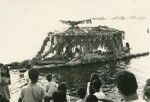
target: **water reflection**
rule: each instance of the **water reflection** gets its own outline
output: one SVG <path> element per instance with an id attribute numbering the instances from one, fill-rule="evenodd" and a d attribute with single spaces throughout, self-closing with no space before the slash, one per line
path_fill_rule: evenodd
<path id="1" fill-rule="evenodd" d="M 58 83 L 62 82 L 66 82 L 67 84 L 67 86 L 71 95 L 75 96 L 76 91 L 80 86 L 85 87 L 87 86 L 87 83 L 90 79 L 91 74 L 95 72 L 99 74 L 103 84 L 102 86 L 104 91 L 106 95 L 116 100 L 119 96 L 118 95 L 117 89 L 115 85 L 115 80 L 117 73 L 128 68 L 128 63 L 129 65 L 130 60 L 125 60 L 127 61 L 119 62 L 113 62 L 106 64 L 90 64 L 92 65 L 83 66 L 72 68 L 67 68 L 51 70 L 47 71 L 43 71 L 42 73 L 46 74 L 50 72 L 51 73 L 53 73 L 55 78 L 58 82 Z"/>

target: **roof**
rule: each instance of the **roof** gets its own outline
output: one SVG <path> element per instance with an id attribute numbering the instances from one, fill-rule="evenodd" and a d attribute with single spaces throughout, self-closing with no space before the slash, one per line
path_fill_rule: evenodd
<path id="1" fill-rule="evenodd" d="M 67 36 L 85 36 L 83 37 L 88 36 L 103 36 L 101 35 L 112 36 L 118 34 L 124 34 L 124 31 L 116 30 L 118 29 L 108 28 L 107 26 L 103 26 L 91 27 L 81 27 L 75 26 L 77 27 L 71 27 L 66 30 L 63 32 L 58 33 L 54 33 L 53 36 L 60 36 L 58 37 L 62 36 L 60 37 Z"/>

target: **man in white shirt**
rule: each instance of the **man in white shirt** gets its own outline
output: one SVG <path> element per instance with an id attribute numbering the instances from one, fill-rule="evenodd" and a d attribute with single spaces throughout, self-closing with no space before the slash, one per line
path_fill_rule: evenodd
<path id="1" fill-rule="evenodd" d="M 44 89 L 41 85 L 37 84 L 39 75 L 38 71 L 35 69 L 31 69 L 33 68 L 30 69 L 28 74 L 31 81 L 31 83 L 30 83 L 26 86 L 24 86 L 21 90 L 18 102 L 23 102 L 21 101 L 26 102 L 43 102 L 41 101 L 45 98 L 46 94 L 45 90 Z"/>
<path id="2" fill-rule="evenodd" d="M 98 98 L 98 102 L 114 102 L 112 100 L 108 99 L 102 91 L 100 91 L 101 87 L 101 81 L 99 80 L 94 80 L 94 83 L 93 81 L 92 86 L 95 92 L 94 95 Z"/>

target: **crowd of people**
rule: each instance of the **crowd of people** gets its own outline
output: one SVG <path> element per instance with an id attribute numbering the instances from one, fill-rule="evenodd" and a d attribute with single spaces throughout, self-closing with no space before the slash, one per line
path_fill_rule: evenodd
<path id="1" fill-rule="evenodd" d="M 22 87 L 20 91 L 20 96 L 19 94 L 18 102 L 71 102 L 71 98 L 70 97 L 67 93 L 67 87 L 65 82 L 58 84 L 53 80 L 53 76 L 50 72 L 46 75 L 47 83 L 44 88 L 39 82 L 38 84 L 39 73 L 36 69 L 31 67 L 32 66 L 28 66 L 28 70 L 25 75 L 27 74 L 27 84 Z M 119 73 L 116 78 L 116 85 L 118 89 L 118 92 L 121 94 L 122 98 L 120 101 L 123 102 L 150 102 L 150 79 L 147 80 L 144 88 L 143 89 L 143 97 L 140 97 L 137 92 L 138 86 L 137 81 L 135 75 L 131 72 L 127 71 L 123 71 Z M 79 99 L 75 102 L 114 102 L 112 99 L 103 93 L 101 86 L 102 86 L 102 82 L 100 79 L 99 74 L 95 73 L 94 72 L 91 76 L 90 80 L 87 84 L 87 87 L 80 87 L 77 92 L 78 98 Z M 10 80 L 10 76 L 8 67 L 7 67 L 2 64 L 0 64 L 0 102 L 10 102 L 10 98 L 8 85 L 11 83 Z"/>

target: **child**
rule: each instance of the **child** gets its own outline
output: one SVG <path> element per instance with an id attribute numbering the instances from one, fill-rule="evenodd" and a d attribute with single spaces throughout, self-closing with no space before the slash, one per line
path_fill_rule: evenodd
<path id="1" fill-rule="evenodd" d="M 85 102 L 86 93 L 86 89 L 82 88 L 79 88 L 78 93 L 79 98 L 81 98 L 76 102 Z"/>
<path id="2" fill-rule="evenodd" d="M 46 77 L 46 78 L 48 82 L 48 84 L 46 86 L 46 92 L 47 92 L 49 97 L 52 97 L 52 93 L 55 91 L 57 91 L 58 85 L 54 80 L 53 82 L 52 74 L 50 73 L 48 73 Z"/>
<path id="3" fill-rule="evenodd" d="M 29 71 L 28 75 L 31 81 L 31 83 L 30 83 L 26 86 L 22 88 L 20 94 L 18 102 L 22 102 L 22 100 L 25 102 L 42 102 L 42 100 L 45 96 L 46 94 L 44 88 L 38 84 L 37 85 L 39 75 L 38 71 L 35 69 L 31 68 Z"/>

